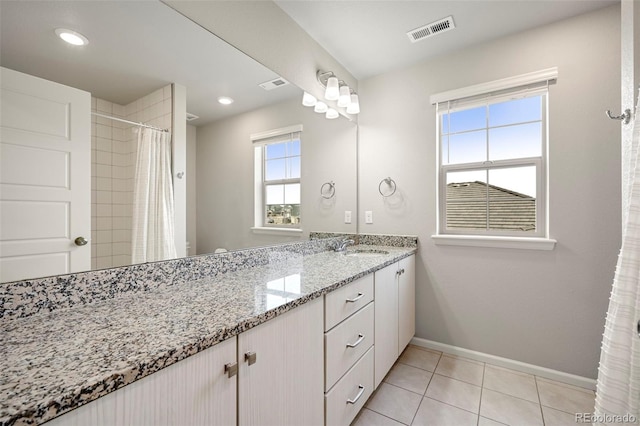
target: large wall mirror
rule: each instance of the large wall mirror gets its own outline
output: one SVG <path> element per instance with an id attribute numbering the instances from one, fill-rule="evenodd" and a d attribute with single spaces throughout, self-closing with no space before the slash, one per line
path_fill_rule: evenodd
<path id="1" fill-rule="evenodd" d="M 176 117 L 187 116 L 186 126 L 174 126 L 174 137 L 185 142 L 186 154 L 184 170 L 173 170 L 186 182 L 182 215 L 187 220 L 183 253 L 191 255 L 261 246 L 306 239 L 311 231 L 356 233 L 356 153 L 357 125 L 342 117 L 330 120 L 301 105 L 302 90 L 172 9 L 160 2 L 3 1 L 0 5 L 0 66 L 91 93 L 92 120 L 91 181 L 91 242 L 83 249 L 91 251 L 91 270 L 131 264 L 131 232 L 133 163 L 136 142 L 132 125 L 99 116 L 106 115 L 168 128 Z M 300 129 L 300 206 L 294 221 L 289 220 L 283 232 L 258 222 L 256 218 L 256 141 L 254 136 L 289 128 Z M 90 43 L 79 47 L 64 44 L 54 33 L 57 28 L 68 28 L 84 35 Z M 21 238 L 4 232 L 14 226 L 5 214 L 0 231 L 1 244 L 10 244 Z M 230 97 L 234 102 L 226 106 L 217 101 L 221 97 Z M 176 99 L 176 88 L 182 88 L 185 100 Z M 352 222 L 345 221 L 345 212 L 351 212 Z M 33 266 L 37 256 L 26 260 Z"/>

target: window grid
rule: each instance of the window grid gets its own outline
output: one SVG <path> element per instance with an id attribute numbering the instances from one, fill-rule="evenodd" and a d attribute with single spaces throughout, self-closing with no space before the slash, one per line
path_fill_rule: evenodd
<path id="1" fill-rule="evenodd" d="M 547 128 L 546 124 L 547 104 L 547 89 L 516 97 L 507 95 L 509 100 L 514 100 L 533 97 L 540 97 L 540 120 L 526 120 L 491 126 L 490 106 L 504 102 L 504 98 L 470 103 L 461 108 L 457 108 L 455 112 L 469 110 L 484 106 L 485 124 L 484 128 L 472 128 L 452 132 L 452 116 L 451 101 L 447 102 L 447 108 L 437 114 L 440 151 L 440 192 L 439 200 L 440 210 L 440 234 L 470 234 L 498 236 L 527 236 L 538 237 L 546 234 L 545 193 L 545 169 Z M 490 171 L 517 167 L 535 167 L 535 228 L 533 232 L 525 226 L 521 230 L 515 229 L 501 230 L 491 226 L 492 214 L 491 216 L 492 198 L 490 194 L 492 186 L 490 175 Z M 457 228 L 448 226 L 447 206 L 449 205 L 447 175 L 456 171 L 484 171 L 484 197 L 479 201 L 484 202 L 484 211 L 485 219 L 484 228 Z M 540 123 L 540 155 L 533 157 L 491 160 L 491 143 L 490 134 L 492 130 L 526 125 Z M 484 131 L 485 159 L 481 161 L 451 164 L 451 136 L 470 133 Z"/>
<path id="2" fill-rule="evenodd" d="M 301 150 L 300 137 L 297 135 L 292 135 L 290 139 L 274 143 L 264 144 L 262 148 L 262 156 L 263 160 L 262 169 L 262 177 L 263 187 L 262 191 L 263 209 L 263 227 L 272 227 L 299 228 L 301 223 L 300 212 L 300 199 L 297 204 L 287 203 L 286 192 L 287 186 L 297 185 L 301 185 L 300 173 L 294 177 L 292 164 L 291 160 L 298 159 L 299 165 L 298 170 L 300 171 L 301 159 Z M 282 212 L 277 212 L 282 216 L 282 223 L 270 223 L 269 211 L 268 196 L 268 188 L 282 186 L 283 195 Z M 284 174 L 285 178 L 279 179 L 267 179 L 269 161 L 284 160 Z M 267 154 L 268 148 L 276 145 L 283 145 L 284 149 L 284 155 L 269 158 Z M 298 144 L 297 154 L 295 153 L 294 144 Z M 300 197 L 301 190 L 299 188 L 298 192 Z M 292 221 L 289 223 L 283 223 L 288 220 Z M 287 206 L 291 206 L 290 210 Z"/>

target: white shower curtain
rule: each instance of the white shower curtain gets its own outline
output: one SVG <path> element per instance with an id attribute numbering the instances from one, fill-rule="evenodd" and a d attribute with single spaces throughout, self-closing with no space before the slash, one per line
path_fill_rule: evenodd
<path id="1" fill-rule="evenodd" d="M 132 263 L 139 263 L 170 259 L 176 257 L 176 251 L 174 239 L 174 203 L 171 168 L 171 142 L 169 133 L 148 128 L 138 129 L 138 139 L 137 156 L 134 180 L 132 233 Z"/>
<path id="2" fill-rule="evenodd" d="M 629 209 L 622 237 L 622 247 L 618 258 L 603 337 L 598 375 L 595 408 L 595 423 L 621 423 L 620 419 L 611 416 L 632 416 L 640 423 L 640 341 L 638 326 L 640 318 L 640 158 L 636 156 L 629 194 Z M 640 141 L 640 114 L 635 114 L 632 143 L 636 147 Z M 640 111 L 640 100 L 636 111 Z"/>

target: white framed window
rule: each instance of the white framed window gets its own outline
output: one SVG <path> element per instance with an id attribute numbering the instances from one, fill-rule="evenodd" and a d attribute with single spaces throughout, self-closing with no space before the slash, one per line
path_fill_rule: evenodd
<path id="1" fill-rule="evenodd" d="M 251 139 L 254 145 L 255 183 L 255 229 L 261 230 L 287 230 L 298 231 L 301 225 L 301 158 L 302 153 L 301 140 L 302 126 L 298 125 L 269 131 L 251 135 Z"/>
<path id="2" fill-rule="evenodd" d="M 557 70 L 552 69 L 431 96 L 432 103 L 436 104 L 438 147 L 438 233 L 437 237 L 453 237 L 458 244 L 461 240 L 454 237 L 470 237 L 466 242 L 482 240 L 486 237 L 497 239 L 503 238 L 548 239 L 547 200 L 548 87 L 557 77 Z"/>

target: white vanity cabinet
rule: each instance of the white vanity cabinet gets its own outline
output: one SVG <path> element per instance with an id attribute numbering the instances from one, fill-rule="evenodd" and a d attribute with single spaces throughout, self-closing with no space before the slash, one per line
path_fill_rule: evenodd
<path id="1" fill-rule="evenodd" d="M 234 337 L 139 380 L 48 422 L 46 426 L 101 426 L 130 425 L 143 426 L 182 425 L 236 425 L 236 394 L 237 386 L 236 377 L 230 377 L 225 371 L 225 364 L 234 364 L 236 360 L 236 338 Z"/>
<path id="2" fill-rule="evenodd" d="M 115 391 L 48 422 L 50 426 L 111 425 L 125 426 L 198 425 L 283 426 L 350 425 L 415 333 L 415 254 L 393 264 L 262 323 L 236 336 Z"/>
<path id="3" fill-rule="evenodd" d="M 57 426 L 124 426 L 201 425 L 222 426 L 237 425 L 319 425 L 324 425 L 323 299 L 318 298 L 223 342 L 150 375 L 52 420 L 46 425 Z"/>
<path id="4" fill-rule="evenodd" d="M 415 255 L 411 255 L 395 263 L 375 272 L 375 363 L 375 387 L 377 388 L 415 333 Z"/>
<path id="5" fill-rule="evenodd" d="M 324 425 L 323 386 L 324 382 L 323 369 L 324 360 L 323 341 L 323 298 L 318 298 L 238 335 L 238 415 L 239 425 L 281 426 Z"/>
<path id="6" fill-rule="evenodd" d="M 400 355 L 415 335 L 415 273 L 415 254 L 398 261 L 398 269 L 400 272 L 398 275 L 398 323 L 399 327 L 398 346 L 398 356 Z"/>
<path id="7" fill-rule="evenodd" d="M 331 426 L 349 425 L 363 406 L 373 391 L 374 319 L 374 275 L 370 274 L 324 296 L 325 298 L 325 403 L 326 425 Z"/>

